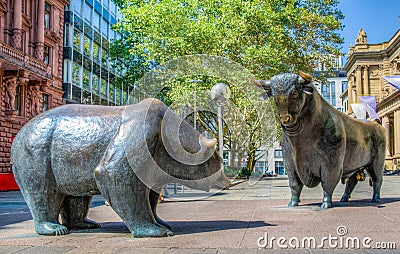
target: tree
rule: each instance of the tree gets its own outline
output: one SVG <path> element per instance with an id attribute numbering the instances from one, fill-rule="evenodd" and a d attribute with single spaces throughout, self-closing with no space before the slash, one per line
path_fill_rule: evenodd
<path id="1" fill-rule="evenodd" d="M 342 29 L 343 14 L 337 9 L 338 0 L 254 0 L 250 1 L 234 0 L 211 0 L 207 1 L 191 0 L 152 0 L 142 1 L 114 0 L 120 7 L 124 18 L 114 27 L 121 36 L 111 48 L 111 57 L 117 61 L 117 67 L 125 71 L 121 82 L 133 84 L 142 78 L 144 74 L 161 64 L 185 55 L 202 54 L 220 56 L 240 64 L 256 77 L 266 79 L 278 73 L 301 70 L 311 72 L 316 63 L 321 63 L 325 66 L 330 67 L 332 57 L 340 54 L 340 45 L 343 41 L 338 32 Z M 246 115 L 247 130 L 253 134 L 246 144 L 246 153 L 248 157 L 248 167 L 252 169 L 257 158 L 257 149 L 261 146 L 262 120 L 252 112 L 255 105 L 244 98 L 244 94 L 237 93 L 232 99 Z M 189 83 L 181 80 L 175 82 L 169 96 L 170 101 L 175 101 L 192 87 Z M 220 77 L 211 81 L 225 81 Z M 228 84 L 235 85 L 233 81 Z"/>

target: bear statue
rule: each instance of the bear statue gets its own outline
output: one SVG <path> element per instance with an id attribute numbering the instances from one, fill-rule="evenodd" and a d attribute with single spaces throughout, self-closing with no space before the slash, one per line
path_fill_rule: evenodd
<path id="1" fill-rule="evenodd" d="M 93 194 L 101 194 L 123 221 L 134 237 L 156 237 L 173 235 L 170 226 L 157 216 L 156 209 L 158 198 L 163 185 L 170 183 L 179 183 L 192 188 L 208 191 L 212 188 L 225 188 L 231 183 L 221 169 L 221 159 L 215 151 L 216 139 L 209 139 L 205 137 L 180 118 L 169 108 L 158 99 L 146 99 L 136 104 L 124 106 L 66 105 L 54 108 L 37 116 L 30 121 L 19 131 L 12 145 L 11 153 L 13 170 L 16 181 L 32 214 L 36 232 L 43 235 L 61 235 L 68 234 L 70 229 L 85 229 L 98 228 L 98 224 L 86 218 Z"/>

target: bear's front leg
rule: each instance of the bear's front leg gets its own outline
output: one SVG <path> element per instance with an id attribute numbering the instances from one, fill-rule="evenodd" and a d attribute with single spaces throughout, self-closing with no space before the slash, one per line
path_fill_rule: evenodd
<path id="1" fill-rule="evenodd" d="M 122 219 L 134 237 L 162 237 L 174 235 L 173 233 L 167 228 L 156 223 L 149 201 L 149 197 L 150 189 L 140 181 L 126 160 L 121 160 L 120 163 L 112 165 L 108 164 L 107 166 L 101 165 L 96 168 L 95 173 L 96 182 L 100 191 L 113 209 Z"/>
<path id="2" fill-rule="evenodd" d="M 150 190 L 149 195 L 149 200 L 153 215 L 155 219 L 155 220 L 159 225 L 164 226 L 171 230 L 172 229 L 170 225 L 166 222 L 159 218 L 157 212 L 157 208 L 159 197 L 161 192 L 161 188 L 159 188 L 155 190 Z"/>

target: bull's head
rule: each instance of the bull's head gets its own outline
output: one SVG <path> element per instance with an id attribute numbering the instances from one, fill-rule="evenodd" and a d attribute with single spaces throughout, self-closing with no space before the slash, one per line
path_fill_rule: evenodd
<path id="1" fill-rule="evenodd" d="M 299 117 L 303 111 L 305 105 L 309 96 L 313 94 L 314 88 L 311 81 L 312 79 L 310 75 L 300 71 L 299 74 L 286 73 L 277 75 L 268 80 L 254 80 L 253 83 L 259 87 L 265 90 L 265 93 L 261 95 L 263 99 L 273 95 L 278 112 L 280 122 L 285 132 L 294 134 L 301 130 L 303 124 L 299 121 Z"/>

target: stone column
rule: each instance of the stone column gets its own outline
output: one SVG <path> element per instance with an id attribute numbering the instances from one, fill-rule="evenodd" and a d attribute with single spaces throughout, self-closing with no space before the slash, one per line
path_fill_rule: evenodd
<path id="1" fill-rule="evenodd" d="M 19 49 L 23 48 L 22 47 L 22 33 L 21 29 L 22 25 L 22 1 L 14 0 L 13 9 L 13 34 L 11 38 L 11 44 L 14 48 Z"/>
<path id="2" fill-rule="evenodd" d="M 386 133 L 386 138 L 387 142 L 386 147 L 386 159 L 387 159 L 391 158 L 390 139 L 390 124 L 389 117 L 386 115 L 382 117 L 382 125 L 385 129 Z"/>
<path id="3" fill-rule="evenodd" d="M 37 25 L 38 23 L 37 32 L 36 44 L 35 53 L 35 57 L 39 59 L 39 60 L 43 60 L 44 56 L 44 29 L 45 31 L 44 22 L 44 9 L 45 1 L 43 0 L 38 0 L 37 13 Z"/>
<path id="4" fill-rule="evenodd" d="M 397 109 L 394 113 L 394 135 L 393 139 L 394 145 L 394 158 L 400 159 L 400 109 Z"/>
<path id="5" fill-rule="evenodd" d="M 362 75 L 361 68 L 359 65 L 356 70 L 356 81 L 355 79 L 356 85 L 356 89 L 355 98 L 353 98 L 354 103 L 358 103 L 359 101 L 359 100 L 358 96 L 362 95 Z"/>
<path id="6" fill-rule="evenodd" d="M 363 74 L 364 74 L 363 78 L 364 84 L 363 82 L 364 86 L 364 89 L 363 94 L 365 95 L 369 95 L 371 94 L 369 80 L 369 66 L 365 65 L 364 67 L 364 71 Z"/>
<path id="7" fill-rule="evenodd" d="M 348 114 L 352 114 L 353 112 L 353 111 L 350 104 L 354 103 L 353 102 L 353 89 L 354 79 L 352 75 L 347 76 L 349 77 L 348 82 Z"/>

